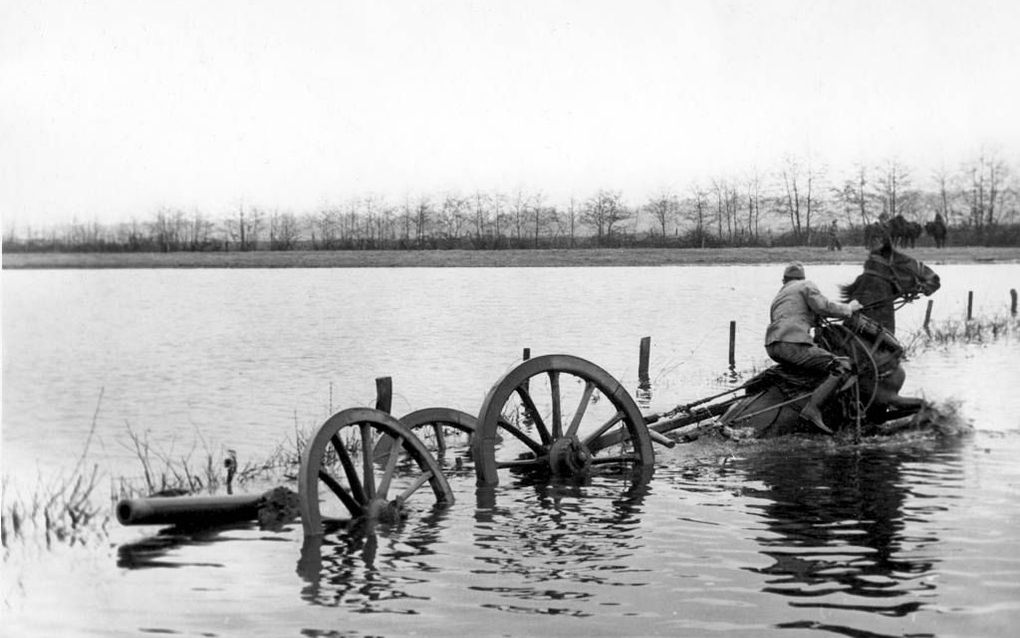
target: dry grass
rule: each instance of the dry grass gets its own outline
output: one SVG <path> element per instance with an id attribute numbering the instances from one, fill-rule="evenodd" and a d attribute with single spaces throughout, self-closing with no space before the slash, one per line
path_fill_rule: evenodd
<path id="1" fill-rule="evenodd" d="M 283 441 L 265 457 L 250 459 L 239 465 L 231 450 L 213 454 L 200 435 L 184 452 L 158 449 L 150 442 L 147 433 L 138 433 L 128 426 L 125 446 L 137 456 L 141 474 L 133 477 L 113 476 L 87 461 L 91 434 L 81 455 L 72 470 L 49 477 L 37 476 L 29 492 L 22 492 L 5 474 L 3 481 L 2 515 L 0 519 L 0 535 L 6 560 L 11 547 L 28 542 L 40 542 L 48 549 L 56 542 L 72 546 L 106 538 L 114 506 L 119 499 L 143 496 L 230 492 L 230 485 L 254 485 L 256 489 L 293 481 L 297 478 L 301 452 L 310 435 L 296 425 L 291 438 Z M 98 485 L 108 480 L 111 487 L 108 500 L 97 493 Z M 227 463 L 234 463 L 233 482 L 228 484 Z M 94 432 L 96 420 L 94 415 L 92 427 Z"/>
<path id="2" fill-rule="evenodd" d="M 346 268 L 369 267 L 592 267 L 769 264 L 799 260 L 806 263 L 861 263 L 868 253 L 862 246 L 848 246 L 842 251 L 829 251 L 823 247 L 801 247 L 690 249 L 666 248 L 499 250 L 290 251 L 141 253 L 8 253 L 2 255 L 4 269 L 181 268 Z M 925 247 L 906 251 L 924 261 L 934 263 L 1020 262 L 1020 247 L 951 247 L 941 250 Z"/>
<path id="3" fill-rule="evenodd" d="M 33 491 L 24 495 L 14 489 L 8 475 L 3 477 L 2 515 L 0 519 L 0 540 L 6 550 L 15 539 L 41 535 L 47 548 L 56 541 L 72 545 L 85 543 L 91 535 L 104 534 L 110 516 L 95 501 L 95 494 L 100 476 L 99 465 L 87 463 L 89 449 L 95 431 L 103 394 L 101 390 L 83 451 L 71 471 L 52 478 L 37 477 Z"/>
<path id="4" fill-rule="evenodd" d="M 1020 316 L 996 315 L 998 316 L 976 318 L 971 320 L 947 320 L 930 324 L 927 329 L 922 329 L 911 335 L 906 344 L 908 353 L 921 349 L 958 344 L 979 344 L 1014 338 L 1020 334 Z"/>

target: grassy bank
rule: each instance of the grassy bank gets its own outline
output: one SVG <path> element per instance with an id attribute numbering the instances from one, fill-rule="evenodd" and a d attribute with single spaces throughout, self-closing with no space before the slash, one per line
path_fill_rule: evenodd
<path id="1" fill-rule="evenodd" d="M 829 251 L 822 247 L 682 249 L 656 248 L 535 250 L 326 251 L 188 252 L 162 253 L 4 253 L 3 269 L 41 269 L 158 268 L 344 268 L 367 267 L 578 267 L 668 266 L 726 264 L 771 264 L 798 260 L 808 263 L 858 263 L 864 260 L 867 251 L 862 246 L 850 246 L 841 251 Z M 913 256 L 931 263 L 1020 262 L 1020 247 L 954 247 L 939 249 L 926 247 L 907 251 Z"/>

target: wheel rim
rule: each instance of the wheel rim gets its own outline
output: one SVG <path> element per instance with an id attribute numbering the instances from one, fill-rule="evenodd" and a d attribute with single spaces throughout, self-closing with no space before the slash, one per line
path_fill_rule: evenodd
<path id="1" fill-rule="evenodd" d="M 322 535 L 324 519 L 361 519 L 369 521 L 396 522 L 404 513 L 404 505 L 412 498 L 420 500 L 426 485 L 430 486 L 435 505 L 445 505 L 453 502 L 453 493 L 437 461 L 414 433 L 388 414 L 371 408 L 351 408 L 340 412 L 329 418 L 318 430 L 302 452 L 299 479 L 299 502 L 305 535 Z M 389 437 L 398 442 L 382 457 L 375 456 L 375 444 L 382 437 Z"/>
<path id="2" fill-rule="evenodd" d="M 651 439 L 642 415 L 630 394 L 605 370 L 586 360 L 568 355 L 545 355 L 525 361 L 503 376 L 491 389 L 482 404 L 477 422 L 477 432 L 471 444 L 478 486 L 498 486 L 500 470 L 545 472 L 558 476 L 577 477 L 586 475 L 597 468 L 619 468 L 644 470 L 653 466 L 654 458 Z"/>
<path id="3" fill-rule="evenodd" d="M 462 469 L 464 460 L 470 461 L 469 446 L 477 428 L 477 417 L 456 409 L 441 407 L 430 407 L 414 411 L 400 418 L 402 424 L 415 433 L 436 458 L 442 467 L 446 467 L 451 464 L 457 469 Z M 452 462 L 448 457 L 452 457 Z"/>

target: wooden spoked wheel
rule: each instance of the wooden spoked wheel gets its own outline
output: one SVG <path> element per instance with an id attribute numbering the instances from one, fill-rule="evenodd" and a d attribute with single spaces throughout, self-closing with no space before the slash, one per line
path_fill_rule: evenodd
<path id="1" fill-rule="evenodd" d="M 400 418 L 401 423 L 416 434 L 443 466 L 453 463 L 455 467 L 460 467 L 465 454 L 470 459 L 469 444 L 476 430 L 477 417 L 453 408 L 431 407 L 414 411 Z M 377 455 L 380 450 L 377 445 Z M 452 456 L 452 460 L 447 457 Z"/>
<path id="2" fill-rule="evenodd" d="M 595 471 L 621 471 L 630 476 L 635 469 L 646 476 L 655 461 L 651 437 L 642 415 L 630 394 L 605 370 L 586 360 L 568 355 L 545 355 L 525 361 L 507 373 L 492 387 L 481 407 L 472 450 L 478 486 L 498 486 L 500 471 L 542 472 L 561 477 L 583 477 Z"/>
<path id="3" fill-rule="evenodd" d="M 405 515 L 405 504 L 413 497 L 422 501 L 426 485 L 431 489 L 434 505 L 451 504 L 455 498 L 437 461 L 415 434 L 387 413 L 369 408 L 352 408 L 341 411 L 329 418 L 318 430 L 302 452 L 299 479 L 299 504 L 305 534 L 311 536 L 322 534 L 324 520 L 357 520 L 395 522 Z M 390 437 L 395 443 L 384 455 L 375 455 L 375 445 L 381 437 Z"/>

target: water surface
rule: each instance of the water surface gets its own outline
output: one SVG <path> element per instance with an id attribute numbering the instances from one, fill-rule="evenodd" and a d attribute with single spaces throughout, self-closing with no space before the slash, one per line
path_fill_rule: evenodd
<path id="1" fill-rule="evenodd" d="M 648 484 L 502 485 L 493 493 L 475 491 L 473 475 L 451 474 L 456 504 L 443 512 L 416 511 L 402 526 L 365 535 L 340 533 L 306 545 L 298 525 L 277 533 L 242 527 L 178 536 L 113 525 L 99 549 L 18 547 L 4 568 L 4 628 L 12 635 L 441 635 L 793 635 L 807 631 L 854 636 L 1007 636 L 1020 617 L 1020 497 L 1019 343 L 1008 340 L 917 350 L 907 363 L 907 390 L 953 407 L 976 427 L 971 437 L 836 449 L 826 445 L 732 448 L 701 444 L 657 451 L 657 472 Z M 759 339 L 780 272 L 774 266 L 656 268 L 63 271 L 3 271 L 3 468 L 8 486 L 73 465 L 95 423 L 89 454 L 113 476 L 138 476 L 138 463 L 127 436 L 128 428 L 175 455 L 235 448 L 243 459 L 265 455 L 299 428 L 312 429 L 336 409 L 374 403 L 375 376 L 393 376 L 396 414 L 438 404 L 475 413 L 491 384 L 530 348 L 533 353 L 566 352 L 591 359 L 636 390 L 639 339 L 652 336 L 651 393 L 641 400 L 648 409 L 668 408 L 725 388 L 729 321 L 737 321 L 737 371 L 767 365 Z M 933 320 L 962 318 L 972 289 L 978 316 L 1002 315 L 1020 278 L 1020 265 L 937 266 L 945 286 L 934 296 Z M 859 271 L 859 266 L 813 266 L 808 274 L 830 295 Z M 901 337 L 921 327 L 925 305 L 905 307 L 897 320 Z"/>

